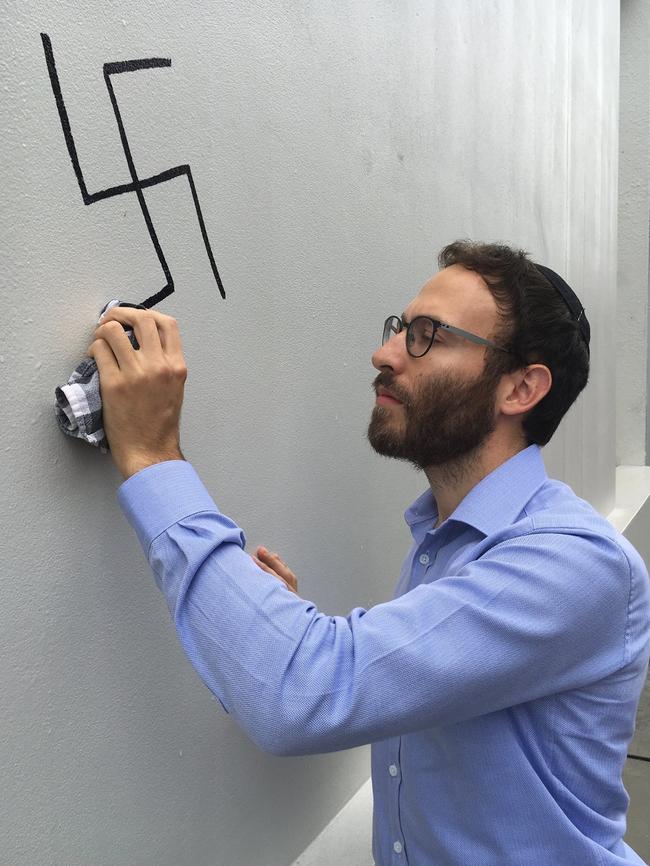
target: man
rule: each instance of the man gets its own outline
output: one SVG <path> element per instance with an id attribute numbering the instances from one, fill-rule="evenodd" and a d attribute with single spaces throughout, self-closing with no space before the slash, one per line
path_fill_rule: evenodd
<path id="1" fill-rule="evenodd" d="M 259 747 L 278 756 L 320 753 L 372 743 L 373 851 L 377 866 L 405 864 L 412 866 L 602 866 L 644 862 L 622 841 L 629 798 L 620 779 L 650 656 L 650 580 L 640 555 L 609 523 L 565 484 L 547 478 L 540 452 L 588 380 L 589 326 L 578 298 L 558 275 L 506 246 L 457 242 L 441 251 L 441 269 L 398 316 L 386 319 L 382 344 L 373 357 L 377 398 L 367 436 L 377 452 L 408 461 L 425 472 L 430 487 L 405 513 L 414 539 L 392 600 L 367 610 L 355 608 L 347 618 L 326 616 L 297 594 L 295 577 L 280 559 L 259 547 L 255 560 L 244 552 L 244 532 L 220 512 L 179 448 L 179 421 L 186 370 L 175 320 L 158 313 L 113 307 L 88 351 L 99 364 L 107 439 L 124 479 L 117 496 L 141 543 L 171 611 L 182 645 L 201 678 Z M 121 325 L 132 324 L 141 350 L 134 351 Z"/>

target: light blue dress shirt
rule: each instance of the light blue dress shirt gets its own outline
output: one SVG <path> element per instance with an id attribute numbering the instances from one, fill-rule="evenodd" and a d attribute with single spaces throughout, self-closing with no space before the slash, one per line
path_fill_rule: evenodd
<path id="1" fill-rule="evenodd" d="M 330 617 L 258 567 L 244 549 L 244 532 L 218 509 L 190 463 L 172 460 L 143 469 L 119 486 L 118 501 L 135 531 L 167 602 L 183 648 L 202 680 L 260 749 L 278 755 L 321 753 L 372 743 L 373 853 L 377 866 L 609 866 L 644 863 L 623 840 L 629 799 L 621 778 L 650 656 L 650 581 L 643 560 L 626 539 L 565 484 L 547 477 L 540 448 L 532 444 L 482 479 L 438 528 L 436 503 L 429 489 L 404 513 L 413 537 L 392 601 Z"/>

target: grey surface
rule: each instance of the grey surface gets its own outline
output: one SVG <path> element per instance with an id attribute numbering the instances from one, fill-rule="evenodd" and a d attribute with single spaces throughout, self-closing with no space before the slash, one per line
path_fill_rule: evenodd
<path id="1" fill-rule="evenodd" d="M 64 144 L 42 53 L 40 31 L 50 33 L 87 186 L 94 191 L 129 180 L 101 74 L 103 62 L 151 56 L 171 56 L 172 69 L 124 76 L 114 85 L 141 176 L 189 162 L 228 299 L 222 302 L 213 283 L 185 180 L 152 189 L 146 196 L 178 290 L 159 309 L 178 318 L 189 371 L 182 423 L 182 445 L 220 507 L 245 527 L 250 549 L 260 542 L 280 551 L 299 577 L 301 593 L 332 615 L 389 599 L 409 537 L 400 514 L 425 485 L 408 467 L 376 458 L 363 438 L 372 404 L 370 360 L 386 314 L 400 311 L 435 270 L 438 248 L 459 235 L 517 243 L 568 278 L 589 310 L 594 354 L 592 381 L 545 453 L 547 467 L 607 514 L 614 499 L 615 419 L 612 411 L 616 248 L 618 2 L 538 2 L 288 3 L 57 2 L 9 0 L 3 4 L 0 234 L 3 253 L 1 475 L 0 581 L 2 858 L 13 866 L 132 866 L 285 866 L 297 857 L 369 774 L 368 748 L 324 756 L 279 759 L 259 753 L 221 710 L 186 661 L 136 539 L 116 505 L 118 477 L 106 456 L 59 433 L 52 408 L 54 387 L 66 380 L 89 344 L 100 307 L 116 294 L 136 302 L 162 286 L 162 276 L 133 196 L 83 206 Z"/>
<path id="2" fill-rule="evenodd" d="M 647 387 L 650 356 L 647 350 L 648 316 L 648 278 L 650 194 L 650 58 L 650 5 L 644 0 L 622 0 L 621 5 L 620 62 L 619 195 L 618 268 L 617 281 L 618 287 L 616 356 L 617 374 L 617 463 L 645 465 L 649 454 L 650 426 L 647 422 L 648 412 Z"/>
<path id="3" fill-rule="evenodd" d="M 372 808 L 373 804 L 372 783 L 368 780 L 341 811 L 291 866 L 332 866 L 336 864 L 354 864 L 354 866 L 373 866 L 374 862 L 372 854 Z"/>
<path id="4" fill-rule="evenodd" d="M 637 714 L 636 729 L 634 737 L 628 750 L 629 753 L 650 759 L 650 679 L 649 679 L 642 694 Z M 650 787 L 647 792 L 648 796 L 648 804 L 650 804 Z M 650 807 L 648 817 L 650 818 Z"/>
<path id="5" fill-rule="evenodd" d="M 632 760 L 628 760 L 623 775 L 623 781 L 630 798 L 630 802 L 627 816 L 628 828 L 624 839 L 646 862 L 650 863 L 650 763 Z"/>

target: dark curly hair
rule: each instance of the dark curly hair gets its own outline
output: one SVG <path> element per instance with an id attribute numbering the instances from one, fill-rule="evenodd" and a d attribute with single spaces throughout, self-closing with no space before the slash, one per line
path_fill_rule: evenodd
<path id="1" fill-rule="evenodd" d="M 543 446 L 548 443 L 563 417 L 587 383 L 589 374 L 589 352 L 578 327 L 562 297 L 524 251 L 500 244 L 458 240 L 441 249 L 438 260 L 441 269 L 457 264 L 477 273 L 485 280 L 496 302 L 498 319 L 497 328 L 491 339 L 513 352 L 508 354 L 490 348 L 486 350 L 485 373 L 495 378 L 535 362 L 548 366 L 552 376 L 551 390 L 523 417 L 522 428 L 528 443 Z"/>

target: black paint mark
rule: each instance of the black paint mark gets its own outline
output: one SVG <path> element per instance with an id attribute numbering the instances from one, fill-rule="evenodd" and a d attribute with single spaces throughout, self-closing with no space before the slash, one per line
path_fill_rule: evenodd
<path id="1" fill-rule="evenodd" d="M 203 240 L 213 273 L 222 297 L 226 297 L 211 248 L 203 218 L 197 193 L 189 164 L 177 166 L 156 175 L 143 179 L 139 178 L 135 167 L 110 76 L 119 73 L 171 66 L 171 60 L 166 58 L 151 58 L 103 64 L 104 78 L 114 112 L 124 152 L 132 182 L 112 187 L 93 193 L 88 193 L 79 161 L 69 119 L 63 98 L 50 39 L 47 34 L 41 33 L 44 51 L 52 88 L 69 154 L 85 205 L 126 193 L 135 192 L 151 239 L 167 282 L 160 291 L 143 301 L 142 305 L 147 308 L 152 307 L 174 292 L 174 282 L 156 234 L 143 191 L 147 187 L 158 185 L 181 175 L 187 176 Z"/>

